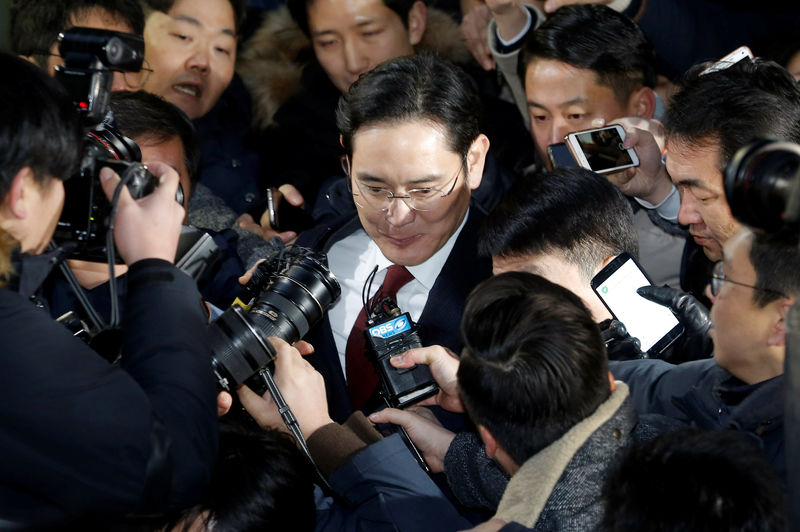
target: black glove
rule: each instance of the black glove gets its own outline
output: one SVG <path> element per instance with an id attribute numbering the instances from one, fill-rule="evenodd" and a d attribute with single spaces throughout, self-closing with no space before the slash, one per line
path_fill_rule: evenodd
<path id="1" fill-rule="evenodd" d="M 607 320 L 599 324 L 602 337 L 605 343 L 609 360 L 631 360 L 644 358 L 648 358 L 647 354 L 642 352 L 640 341 L 636 338 L 629 335 L 623 323 L 617 320 Z"/>
<path id="2" fill-rule="evenodd" d="M 673 354 L 672 358 L 675 362 L 700 359 L 710 357 L 713 353 L 713 342 L 708 333 L 713 326 L 706 307 L 691 295 L 669 287 L 645 286 L 636 290 L 638 294 L 649 300 L 669 308 L 686 330 L 673 348 Z"/>

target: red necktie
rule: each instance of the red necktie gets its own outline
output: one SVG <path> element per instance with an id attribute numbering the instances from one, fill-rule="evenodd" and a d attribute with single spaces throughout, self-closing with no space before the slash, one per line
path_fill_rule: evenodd
<path id="1" fill-rule="evenodd" d="M 348 392 L 355 410 L 362 410 L 378 385 L 378 376 L 372 363 L 366 352 L 367 348 L 365 333 L 367 317 L 363 307 L 355 322 L 347 341 L 345 359 Z M 404 266 L 393 265 L 388 268 L 383 284 L 372 300 L 385 297 L 390 297 L 396 301 L 397 290 L 415 278 Z"/>

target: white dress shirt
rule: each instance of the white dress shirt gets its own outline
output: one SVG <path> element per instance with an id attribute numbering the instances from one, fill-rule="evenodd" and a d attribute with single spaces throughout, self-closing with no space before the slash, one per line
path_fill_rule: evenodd
<path id="1" fill-rule="evenodd" d="M 328 262 L 331 272 L 335 275 L 341 286 L 341 297 L 327 312 L 343 372 L 346 376 L 345 365 L 345 354 L 347 341 L 355 321 L 363 307 L 362 290 L 372 270 L 377 266 L 378 270 L 372 283 L 368 298 L 373 297 L 383 282 L 387 270 L 393 263 L 384 256 L 377 245 L 362 228 L 352 234 L 333 244 L 328 253 Z M 406 267 L 415 278 L 399 289 L 397 295 L 398 307 L 404 312 L 408 312 L 415 323 L 419 320 L 428 298 L 428 294 L 435 282 L 469 216 L 468 211 L 459 227 L 440 249 L 427 260 L 419 265 Z"/>

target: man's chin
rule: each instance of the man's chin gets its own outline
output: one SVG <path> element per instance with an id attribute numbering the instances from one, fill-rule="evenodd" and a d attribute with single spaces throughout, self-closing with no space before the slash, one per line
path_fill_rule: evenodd
<path id="1" fill-rule="evenodd" d="M 722 260 L 723 256 L 722 248 L 721 244 L 712 238 L 700 237 L 694 236 L 694 242 L 701 246 L 705 255 L 710 261 L 715 262 Z"/>

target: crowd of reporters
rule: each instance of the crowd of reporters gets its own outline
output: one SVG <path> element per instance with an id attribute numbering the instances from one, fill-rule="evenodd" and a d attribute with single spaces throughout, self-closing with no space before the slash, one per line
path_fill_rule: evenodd
<path id="1" fill-rule="evenodd" d="M 795 399 L 784 370 L 792 362 L 794 304 L 800 289 L 800 88 L 791 73 L 799 48 L 790 38 L 800 22 L 798 9 L 725 6 L 711 0 L 667 6 L 667 1 L 437 3 L 375 1 L 342 9 L 332 0 L 288 0 L 286 7 L 236 0 L 28 0 L 11 6 L 11 53 L 0 52 L 0 279 L 0 335 L 4 356 L 0 482 L 0 527 L 26 529 L 82 527 L 129 530 L 639 530 L 783 530 L 797 524 L 790 502 L 798 465 L 785 407 Z M 656 282 L 632 294 L 668 308 L 678 324 L 669 338 L 651 349 L 602 297 L 598 278 L 625 260 L 636 261 Z M 621 125 L 620 151 L 632 150 L 639 162 L 601 174 L 548 156 L 567 134 L 610 124 Z M 743 32 L 712 33 L 711 14 Z M 122 45 L 132 65 L 115 63 L 113 47 Z M 679 29 L 686 38 L 675 48 L 664 35 Z M 753 47 L 721 59 L 733 44 Z"/>

